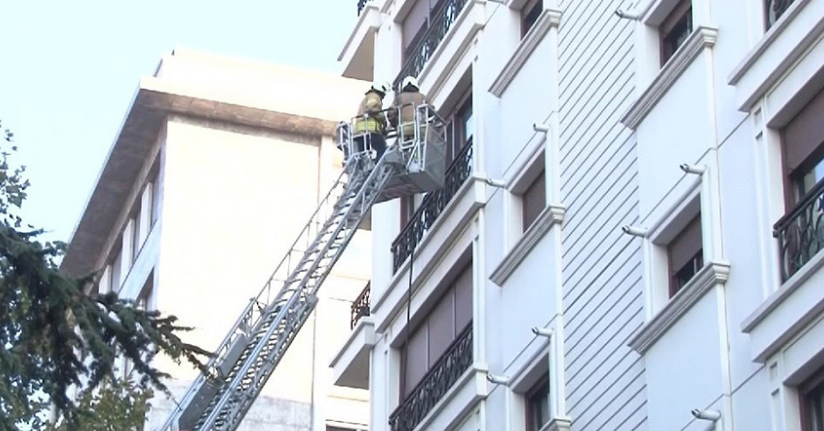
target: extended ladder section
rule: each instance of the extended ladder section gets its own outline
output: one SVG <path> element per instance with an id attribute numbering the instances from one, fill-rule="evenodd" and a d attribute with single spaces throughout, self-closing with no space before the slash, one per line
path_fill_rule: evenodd
<path id="1" fill-rule="evenodd" d="M 431 191 L 443 186 L 445 129 L 443 120 L 428 106 L 417 106 L 414 121 L 398 126 L 396 139 L 380 160 L 376 163 L 368 146 L 368 134 L 358 133 L 353 125 L 360 119 L 342 123 L 337 127 L 338 144 L 346 153 L 345 170 L 335 182 L 259 294 L 251 299 L 206 366 L 208 371 L 198 377 L 160 430 L 175 431 L 236 430 L 247 412 L 319 301 L 316 293 L 348 245 L 364 218 L 375 203 L 405 194 Z"/>

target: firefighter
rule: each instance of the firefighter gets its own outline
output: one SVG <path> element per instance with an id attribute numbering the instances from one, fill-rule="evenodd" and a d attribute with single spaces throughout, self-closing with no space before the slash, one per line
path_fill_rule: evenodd
<path id="1" fill-rule="evenodd" d="M 354 122 L 353 129 L 355 152 L 363 152 L 374 148 L 378 160 L 386 149 L 385 131 L 386 127 L 386 118 L 383 111 L 383 97 L 390 91 L 391 87 L 389 83 L 381 83 L 375 82 L 366 93 L 359 106 L 357 117 Z"/>
<path id="2" fill-rule="evenodd" d="M 399 142 L 407 142 L 414 139 L 414 121 L 415 111 L 418 106 L 428 103 L 425 96 L 420 92 L 418 82 L 416 78 L 412 76 L 408 76 L 403 79 L 401 86 L 400 91 L 396 96 L 391 107 L 387 113 L 389 124 L 393 127 L 398 129 L 398 138 Z"/>

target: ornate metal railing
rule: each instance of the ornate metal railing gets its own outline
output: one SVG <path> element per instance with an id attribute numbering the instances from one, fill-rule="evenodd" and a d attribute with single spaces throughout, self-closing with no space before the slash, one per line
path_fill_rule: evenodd
<path id="1" fill-rule="evenodd" d="M 444 4 L 434 11 L 428 27 L 424 27 L 421 33 L 415 36 L 412 43 L 405 52 L 405 61 L 401 70 L 395 80 L 394 85 L 397 90 L 401 81 L 407 76 L 413 76 L 417 77 L 459 15 L 468 0 L 446 0 Z"/>
<path id="2" fill-rule="evenodd" d="M 444 188 L 427 194 L 402 231 L 393 242 L 391 248 L 393 255 L 393 272 L 398 270 L 431 227 L 444 209 L 471 174 L 472 168 L 472 143 L 467 143 L 446 171 Z"/>
<path id="3" fill-rule="evenodd" d="M 418 384 L 395 411 L 389 416 L 389 424 L 392 431 L 412 431 L 473 363 L 473 349 L 472 326 L 470 323 L 459 335 L 437 362 L 430 369 Z"/>
<path id="4" fill-rule="evenodd" d="M 793 210 L 776 222 L 773 234 L 778 240 L 780 248 L 780 254 L 782 274 L 782 279 L 785 281 L 811 260 L 814 255 L 824 248 L 824 181 L 821 181 L 799 202 Z"/>
<path id="5" fill-rule="evenodd" d="M 766 19 L 767 19 L 766 25 L 768 29 L 775 23 L 792 4 L 795 0 L 765 0 Z"/>
<path id="6" fill-rule="evenodd" d="M 357 7 L 357 12 L 358 16 L 359 16 L 365 7 L 367 3 L 373 1 L 371 0 L 358 0 Z"/>
<path id="7" fill-rule="evenodd" d="M 366 284 L 364 289 L 354 301 L 351 306 L 351 310 L 350 329 L 353 329 L 359 320 L 363 317 L 370 315 L 370 305 L 371 281 Z"/>

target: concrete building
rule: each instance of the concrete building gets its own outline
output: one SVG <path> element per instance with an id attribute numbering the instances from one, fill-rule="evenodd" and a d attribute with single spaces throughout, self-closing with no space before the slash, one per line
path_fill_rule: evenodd
<path id="1" fill-rule="evenodd" d="M 822 242 L 824 130 L 824 0 L 609 0 L 359 0 L 359 19 L 340 55 L 344 77 L 399 81 L 406 75 L 417 75 L 423 92 L 450 123 L 450 165 L 445 190 L 425 196 L 381 203 L 372 210 L 373 252 L 369 315 L 361 318 L 332 360 L 336 385 L 370 390 L 370 431 L 674 430 L 805 431 L 824 430 L 824 256 Z"/>
<path id="2" fill-rule="evenodd" d="M 249 300 L 257 294 L 327 190 L 341 172 L 341 157 L 332 140 L 336 121 L 351 116 L 369 83 L 311 72 L 193 52 L 177 50 L 163 58 L 153 76 L 142 79 L 70 243 L 62 268 L 71 274 L 83 275 L 103 267 L 102 279 L 96 288 L 101 292 L 116 291 L 122 297 L 136 300 L 139 306 L 179 316 L 181 324 L 196 328 L 184 340 L 210 350 L 217 346 Z M 333 387 L 328 362 L 338 344 L 348 336 L 349 327 L 338 323 L 349 319 L 350 304 L 369 280 L 370 232 L 361 231 L 322 289 L 320 303 L 246 418 L 241 430 L 366 430 L 368 421 L 367 394 L 361 390 Z M 162 357 L 155 363 L 174 377 L 167 383 L 178 400 L 198 373 L 188 365 L 177 366 Z M 159 397 L 154 400 L 147 429 L 158 429 L 174 407 L 174 401 Z M 121 361 L 118 372 L 129 373 L 129 364 Z"/>

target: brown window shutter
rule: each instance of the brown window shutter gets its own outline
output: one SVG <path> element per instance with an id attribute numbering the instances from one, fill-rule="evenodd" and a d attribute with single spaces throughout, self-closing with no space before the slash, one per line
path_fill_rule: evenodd
<path id="1" fill-rule="evenodd" d="M 785 154 L 785 163 L 788 173 L 796 170 L 808 158 L 813 154 L 820 144 L 824 143 L 824 90 L 819 92 L 783 130 L 782 137 Z"/>
<path id="2" fill-rule="evenodd" d="M 693 258 L 702 248 L 702 240 L 701 219 L 700 214 L 692 220 L 676 238 L 669 244 L 668 249 L 670 261 L 670 272 L 677 271 Z"/>
<path id="3" fill-rule="evenodd" d="M 420 381 L 428 370 L 428 356 L 427 323 L 425 322 L 416 329 L 410 338 L 406 354 L 406 362 L 405 367 L 406 373 L 403 386 L 402 398 L 408 395 Z"/>
<path id="4" fill-rule="evenodd" d="M 538 217 L 546 205 L 545 170 L 542 170 L 538 177 L 527 187 L 522 196 L 523 220 L 523 230 L 526 231 Z"/>
<path id="5" fill-rule="evenodd" d="M 402 28 L 403 49 L 406 50 L 415 38 L 415 37 L 426 25 L 429 14 L 429 0 L 417 0 L 403 21 Z"/>
<path id="6" fill-rule="evenodd" d="M 454 323 L 455 321 L 454 290 L 450 288 L 443 297 L 438 302 L 428 317 L 429 337 L 429 350 L 428 363 L 430 367 L 441 357 L 455 338 L 455 332 Z"/>
<path id="7" fill-rule="evenodd" d="M 455 284 L 455 318 L 456 336 L 472 321 L 472 261 L 465 267 L 457 278 Z"/>

